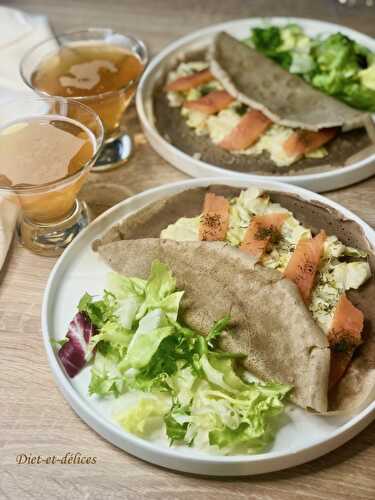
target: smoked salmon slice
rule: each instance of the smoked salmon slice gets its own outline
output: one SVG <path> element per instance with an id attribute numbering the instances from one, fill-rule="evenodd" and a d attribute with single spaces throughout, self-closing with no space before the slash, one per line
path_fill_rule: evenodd
<path id="1" fill-rule="evenodd" d="M 300 239 L 295 249 L 284 272 L 284 276 L 294 282 L 298 287 L 305 303 L 308 304 L 310 300 L 311 293 L 314 283 L 315 277 L 323 251 L 324 242 L 326 238 L 326 234 L 324 230 L 321 230 L 319 234 L 310 239 Z"/>
<path id="2" fill-rule="evenodd" d="M 184 102 L 184 107 L 190 109 L 196 110 L 208 115 L 216 113 L 228 107 L 235 99 L 227 92 L 223 90 L 217 90 L 219 91 L 214 91 L 198 99 Z"/>
<path id="3" fill-rule="evenodd" d="M 301 130 L 293 133 L 283 144 L 283 148 L 287 156 L 300 157 L 324 145 L 336 136 L 337 132 L 337 128 L 327 128 L 316 132 L 305 130 Z"/>
<path id="4" fill-rule="evenodd" d="M 362 341 L 361 335 L 364 323 L 364 315 L 358 308 L 354 306 L 344 292 L 341 296 L 336 306 L 333 318 L 328 335 L 328 338 L 331 349 L 331 364 L 330 369 L 329 388 L 337 384 L 344 374 L 351 360 L 354 350 Z"/>
<path id="5" fill-rule="evenodd" d="M 222 148 L 228 150 L 243 150 L 255 143 L 260 137 L 269 127 L 273 122 L 261 112 L 257 110 L 250 110 L 243 116 L 237 125 L 218 145 Z"/>
<path id="6" fill-rule="evenodd" d="M 257 215 L 253 217 L 246 231 L 244 239 L 240 246 L 240 249 L 258 258 L 262 256 L 266 250 L 268 245 L 279 232 L 283 223 L 288 215 L 284 213 L 269 213 L 271 214 Z"/>
<path id="7" fill-rule="evenodd" d="M 206 69 L 187 76 L 181 77 L 169 83 L 165 87 L 165 91 L 187 91 L 198 86 L 210 82 L 215 78 L 209 70 L 210 69 Z"/>
<path id="8" fill-rule="evenodd" d="M 215 195 L 214 193 L 207 193 L 205 197 L 203 211 L 199 227 L 199 239 L 203 241 L 221 241 L 225 240 L 226 235 L 229 223 L 229 203 L 227 199 L 222 196 Z"/>

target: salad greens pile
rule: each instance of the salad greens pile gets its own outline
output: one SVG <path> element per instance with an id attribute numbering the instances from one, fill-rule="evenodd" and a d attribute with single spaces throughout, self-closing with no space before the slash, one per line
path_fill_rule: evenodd
<path id="1" fill-rule="evenodd" d="M 168 267 L 159 261 L 154 261 L 149 279 L 128 278 L 111 272 L 107 288 L 102 299 L 96 300 L 88 294 L 84 295 L 79 303 L 79 313 L 94 325 L 96 333 L 91 336 L 87 344 L 86 362 L 94 356 L 88 393 L 101 398 L 115 398 L 130 393 L 136 396 L 132 403 L 127 405 L 114 415 L 115 420 L 126 430 L 142 437 L 151 437 L 156 432 L 168 437 L 171 443 L 183 444 L 223 454 L 243 452 L 252 453 L 262 451 L 273 442 L 280 421 L 277 417 L 284 409 L 283 401 L 292 387 L 276 383 L 246 382 L 234 369 L 234 360 L 238 355 L 217 350 L 217 340 L 224 330 L 229 331 L 230 317 L 226 316 L 215 323 L 208 335 L 204 336 L 182 324 L 178 319 L 179 307 L 184 292 L 176 290 L 176 282 Z"/>
<path id="2" fill-rule="evenodd" d="M 283 27 L 271 26 L 251 29 L 251 36 L 243 41 L 252 46 L 281 65 L 285 69 L 300 76 L 313 86 L 327 94 L 331 95 L 353 107 L 368 111 L 375 112 L 375 54 L 368 49 L 339 32 L 324 38 L 322 37 L 311 38 L 306 35 L 300 26 L 292 23 Z"/>

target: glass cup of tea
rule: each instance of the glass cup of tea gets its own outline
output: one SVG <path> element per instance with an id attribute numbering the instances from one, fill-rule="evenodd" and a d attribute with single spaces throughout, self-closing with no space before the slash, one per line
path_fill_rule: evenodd
<path id="1" fill-rule="evenodd" d="M 25 97 L 2 103 L 0 110 L 0 195 L 19 206 L 20 214 L 17 229 L 18 235 L 24 246 L 36 253 L 48 256 L 58 256 L 72 240 L 89 222 L 89 215 L 87 207 L 77 196 L 99 154 L 103 143 L 104 131 L 101 121 L 96 112 L 82 103 L 62 98 Z"/>
<path id="2" fill-rule="evenodd" d="M 39 43 L 26 54 L 21 62 L 20 72 L 25 83 L 40 95 L 58 96 L 75 99 L 96 111 L 103 123 L 105 135 L 105 146 L 93 169 L 97 171 L 106 170 L 120 165 L 128 159 L 132 150 L 132 141 L 129 135 L 125 133 L 123 123 L 124 114 L 134 95 L 139 80 L 147 61 L 147 51 L 143 42 L 133 37 L 120 34 L 108 29 L 90 29 L 62 34 Z"/>

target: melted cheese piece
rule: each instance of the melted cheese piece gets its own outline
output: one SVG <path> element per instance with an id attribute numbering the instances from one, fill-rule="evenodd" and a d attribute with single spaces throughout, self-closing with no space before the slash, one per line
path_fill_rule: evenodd
<path id="1" fill-rule="evenodd" d="M 230 108 L 220 111 L 217 115 L 209 116 L 207 120 L 207 127 L 209 135 L 212 141 L 216 144 L 218 143 L 236 127 L 241 118 L 235 111 L 232 106 Z"/>

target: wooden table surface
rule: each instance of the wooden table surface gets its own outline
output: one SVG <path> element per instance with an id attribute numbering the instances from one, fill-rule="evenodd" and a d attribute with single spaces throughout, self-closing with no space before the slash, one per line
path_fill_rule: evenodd
<path id="1" fill-rule="evenodd" d="M 105 441 L 80 420 L 59 392 L 49 369 L 41 338 L 40 315 L 42 298 L 47 279 L 55 260 L 33 255 L 15 242 L 0 278 L 0 498 L 19 499 L 145 499 L 263 499 L 375 499 L 375 422 L 349 443 L 322 458 L 290 470 L 256 477 L 228 479 L 198 477 L 176 473 L 150 465 L 128 455 Z M 5 3 L 36 14 L 47 14 L 56 32 L 84 26 L 108 26 L 123 32 L 130 32 L 145 40 L 153 55 L 171 41 L 196 29 L 226 20 L 255 16 L 286 15 L 316 18 L 340 23 L 375 36 L 375 8 L 347 8 L 332 0 L 260 0 L 256 1 L 176 0 L 76 0 L 13 0 Z M 97 213 L 126 197 L 154 186 L 186 178 L 151 150 L 140 131 L 134 109 L 129 113 L 129 126 L 135 133 L 137 150 L 129 164 L 111 173 L 92 175 L 82 195 Z M 375 227 L 375 178 L 327 195 L 352 210 Z M 96 465 L 16 464 L 16 455 L 23 454 L 64 456 L 67 451 L 97 458 Z"/>

